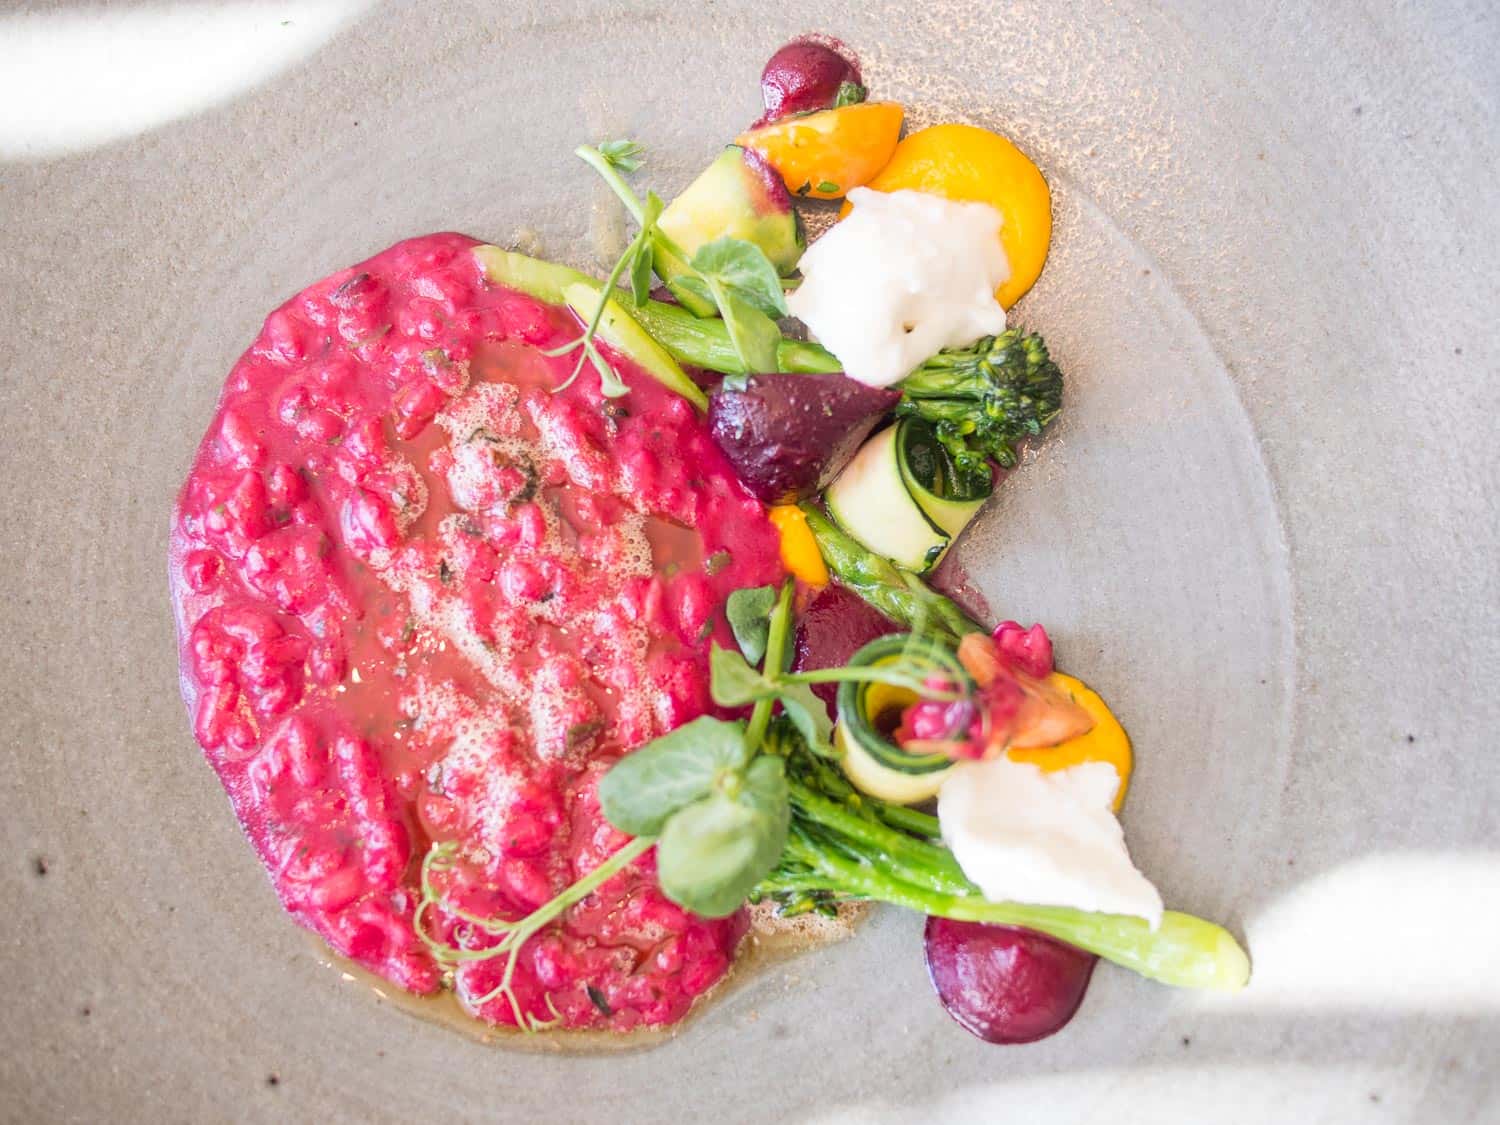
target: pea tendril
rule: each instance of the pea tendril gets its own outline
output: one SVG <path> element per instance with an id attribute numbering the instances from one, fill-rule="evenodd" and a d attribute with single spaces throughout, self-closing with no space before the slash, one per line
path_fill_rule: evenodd
<path id="1" fill-rule="evenodd" d="M 520 919 L 484 918 L 455 905 L 439 885 L 439 878 L 453 874 L 463 863 L 456 842 L 433 842 L 421 864 L 421 898 L 414 914 L 413 927 L 436 961 L 450 971 L 463 965 L 505 958 L 500 982 L 482 995 L 465 997 L 476 1010 L 499 997 L 506 998 L 519 1029 L 534 1033 L 558 1025 L 562 1019 L 549 994 L 544 999 L 553 1018 L 548 1021 L 525 1009 L 514 989 L 514 975 L 520 953 L 527 942 L 570 907 L 585 898 L 653 846 L 654 838 L 637 836 L 598 866 L 533 912 Z M 464 924 L 456 928 L 472 937 L 496 939 L 493 944 L 478 948 L 452 944 L 433 935 L 427 919 L 434 909 Z"/>

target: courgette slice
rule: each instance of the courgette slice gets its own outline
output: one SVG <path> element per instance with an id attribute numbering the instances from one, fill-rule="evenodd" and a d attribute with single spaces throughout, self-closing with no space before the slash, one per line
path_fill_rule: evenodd
<path id="1" fill-rule="evenodd" d="M 894 804 L 911 805 L 920 803 L 936 796 L 950 771 L 945 770 L 922 774 L 910 774 L 893 770 L 883 765 L 849 737 L 842 723 L 835 728 L 834 741 L 842 770 L 853 785 L 863 793 Z"/>
<path id="2" fill-rule="evenodd" d="M 897 455 L 897 426 L 889 427 L 870 438 L 824 493 L 828 511 L 843 529 L 875 553 L 919 574 L 928 570 L 937 562 L 950 542 L 951 535 L 922 510 L 904 482 Z"/>
<path id="3" fill-rule="evenodd" d="M 902 775 L 932 779 L 934 775 L 945 775 L 954 765 L 954 760 L 943 754 L 914 755 L 902 750 L 889 736 L 899 722 L 900 712 L 917 700 L 913 693 L 889 685 L 848 681 L 840 684 L 836 701 L 840 728 L 849 744 L 883 770 Z M 932 645 L 936 642 L 924 640 L 914 641 L 909 634 L 897 634 L 878 638 L 858 650 L 849 660 L 850 667 L 876 667 L 899 660 L 914 645 Z M 855 772 L 849 776 L 858 786 L 860 758 L 854 758 Z M 864 771 L 867 777 L 881 778 L 873 771 Z"/>
<path id="4" fill-rule="evenodd" d="M 490 281 L 524 293 L 548 304 L 560 305 L 565 303 L 564 290 L 567 286 L 580 283 L 597 284 L 588 275 L 566 266 L 531 257 L 488 244 L 475 246 L 472 252 Z"/>
<path id="5" fill-rule="evenodd" d="M 896 428 L 895 447 L 902 480 L 912 498 L 929 520 L 953 538 L 957 537 L 983 506 L 991 494 L 991 483 L 986 483 L 982 491 L 960 478 L 947 452 L 928 423 L 920 418 L 910 417 L 900 421 Z"/>

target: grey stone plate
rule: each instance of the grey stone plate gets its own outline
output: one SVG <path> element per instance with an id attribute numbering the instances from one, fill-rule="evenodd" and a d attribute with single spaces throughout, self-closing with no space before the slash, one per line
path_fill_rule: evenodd
<path id="1" fill-rule="evenodd" d="M 330 3 L 56 7 L 0 15 L 0 362 L 3 373 L 0 920 L 0 1117 L 10 1121 L 545 1120 L 1477 1121 L 1499 1115 L 1500 943 L 1497 471 L 1497 22 L 1492 4 L 1181 5 L 899 5 L 423 4 L 379 9 Z M 1003 129 L 1035 154 L 1057 192 L 1055 256 L 1018 317 L 1046 333 L 1072 380 L 1069 410 L 962 547 L 997 609 L 1053 626 L 1063 664 L 1101 688 L 1136 737 L 1140 765 L 1125 818 L 1133 849 L 1174 905 L 1224 919 L 1249 941 L 1257 981 L 1233 1002 L 1178 994 L 1106 968 L 1066 1033 L 1030 1048 L 989 1049 L 948 1022 L 925 984 L 916 918 L 884 911 L 854 938 L 751 979 L 660 1049 L 587 1058 L 489 1048 L 409 1017 L 320 963 L 315 945 L 286 920 L 191 738 L 179 699 L 164 575 L 166 516 L 225 373 L 274 304 L 306 283 L 408 234 L 451 228 L 502 242 L 525 234 L 552 255 L 588 265 L 613 222 L 569 151 L 578 140 L 628 134 L 651 147 L 653 184 L 672 191 L 755 111 L 758 65 L 786 34 L 817 26 L 859 47 L 878 95 L 907 101 L 917 122 L 961 118 Z"/>

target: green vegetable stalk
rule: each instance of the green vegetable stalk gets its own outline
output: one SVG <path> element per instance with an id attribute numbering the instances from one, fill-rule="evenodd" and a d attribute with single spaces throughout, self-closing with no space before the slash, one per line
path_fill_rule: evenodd
<path id="1" fill-rule="evenodd" d="M 732 375 L 747 374 L 730 337 L 726 324 L 719 318 L 701 318 L 678 306 L 652 300 L 633 307 L 631 311 L 646 330 L 680 363 Z M 833 355 L 815 343 L 784 338 L 777 344 L 775 370 L 782 372 L 807 373 L 829 373 L 842 371 L 842 365 Z"/>
<path id="2" fill-rule="evenodd" d="M 1249 975 L 1249 960 L 1232 935 L 1215 923 L 1168 910 L 1155 931 L 1141 918 L 1093 913 L 1071 908 L 990 902 L 966 879 L 948 849 L 924 837 L 937 831 L 935 821 L 907 831 L 887 818 L 897 807 L 853 791 L 835 771 L 808 764 L 808 752 L 795 732 L 778 721 L 771 750 L 785 754 L 793 820 L 780 864 L 757 888 L 757 897 L 774 899 L 792 911 L 825 908 L 839 901 L 872 900 L 955 920 L 1022 926 L 1055 937 L 1154 980 L 1178 987 L 1230 991 L 1244 987 Z"/>
<path id="3" fill-rule="evenodd" d="M 988 483 L 990 459 L 1008 468 L 1016 462 L 1015 442 L 1039 433 L 1062 409 L 1063 378 L 1040 336 L 1012 329 L 994 337 L 986 337 L 965 348 L 945 350 L 927 360 L 897 385 L 904 395 L 896 410 L 898 416 L 918 416 L 931 424 L 962 477 Z"/>
<path id="4" fill-rule="evenodd" d="M 836 579 L 876 609 L 909 630 L 920 631 L 955 643 L 965 633 L 987 630 L 967 616 L 954 602 L 932 590 L 916 576 L 871 551 L 839 528 L 816 507 L 805 503 L 802 508 L 826 565 Z"/>

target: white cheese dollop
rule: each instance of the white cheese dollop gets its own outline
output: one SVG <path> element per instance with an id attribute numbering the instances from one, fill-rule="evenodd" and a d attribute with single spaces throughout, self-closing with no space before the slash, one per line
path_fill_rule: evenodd
<path id="1" fill-rule="evenodd" d="M 802 284 L 787 297 L 788 308 L 841 363 L 847 376 L 870 386 L 887 386 L 898 381 L 941 348 L 966 345 L 983 336 L 1003 332 L 1007 318 L 993 293 L 1011 274 L 999 236 L 1002 214 L 988 204 L 952 201 L 919 191 L 879 192 L 860 187 L 847 193 L 854 210 L 813 244 L 801 258 Z"/>
<path id="2" fill-rule="evenodd" d="M 1015 762 L 1003 755 L 993 760 L 960 763 L 943 783 L 937 802 L 942 835 L 963 871 L 990 900 L 1073 907 L 1088 911 L 1140 916 L 1154 928 L 1160 924 L 1164 904 L 1158 891 L 1133 865 L 1111 805 L 1120 780 L 1114 766 L 1105 762 L 1087 762 L 1049 773 L 1032 764 Z"/>

